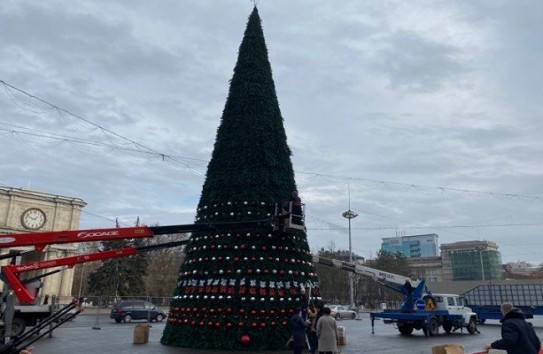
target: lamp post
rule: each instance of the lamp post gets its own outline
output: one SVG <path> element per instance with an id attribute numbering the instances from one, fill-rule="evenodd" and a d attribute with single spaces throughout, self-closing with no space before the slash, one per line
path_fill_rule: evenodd
<path id="1" fill-rule="evenodd" d="M 483 260 L 482 253 L 484 249 L 483 247 L 478 247 L 476 248 L 479 252 L 479 255 L 481 268 L 482 276 L 482 281 L 485 281 L 485 277 L 484 266 Z"/>
<path id="2" fill-rule="evenodd" d="M 352 219 L 358 216 L 358 214 L 350 209 L 350 199 L 349 201 L 349 210 L 346 211 L 342 213 L 342 216 L 348 219 L 348 224 L 349 246 L 349 263 L 353 264 L 352 253 L 351 230 L 351 219 Z M 350 305 L 354 304 L 354 284 L 353 274 L 349 272 L 349 278 L 350 300 Z"/>

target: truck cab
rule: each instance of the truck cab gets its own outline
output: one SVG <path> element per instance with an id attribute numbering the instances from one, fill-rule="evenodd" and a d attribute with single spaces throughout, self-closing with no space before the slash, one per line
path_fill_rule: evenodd
<path id="1" fill-rule="evenodd" d="M 432 316 L 432 318 L 436 317 L 438 325 L 441 325 L 446 333 L 450 333 L 452 330 L 456 330 L 460 328 L 466 328 L 469 333 L 473 334 L 477 332 L 477 314 L 470 308 L 466 306 L 465 300 L 461 295 L 442 293 L 437 294 L 428 293 L 423 298 L 426 304 L 425 311 L 435 311 L 436 316 Z M 436 335 L 439 327 L 437 328 L 430 328 L 430 335 Z"/>
<path id="2" fill-rule="evenodd" d="M 374 319 L 381 318 L 388 323 L 395 323 L 401 335 L 411 335 L 414 330 L 422 330 L 425 336 L 435 336 L 439 334 L 441 327 L 446 334 L 453 331 L 466 329 L 468 333 L 473 334 L 477 333 L 477 314 L 473 312 L 471 308 L 465 306 L 465 302 L 462 296 L 455 294 L 445 294 L 447 293 L 433 294 L 428 292 L 422 296 L 417 295 L 415 301 L 410 301 L 416 305 L 406 311 L 405 305 L 400 309 L 385 310 L 381 312 L 371 312 L 370 317 L 372 324 L 372 333 L 374 333 Z"/>

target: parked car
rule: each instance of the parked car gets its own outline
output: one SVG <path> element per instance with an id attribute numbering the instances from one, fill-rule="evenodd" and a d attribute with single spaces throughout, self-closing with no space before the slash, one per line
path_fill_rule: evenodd
<path id="1" fill-rule="evenodd" d="M 114 320 L 117 323 L 123 322 L 127 323 L 133 320 L 147 320 L 150 322 L 154 321 L 158 322 L 162 322 L 166 316 L 165 312 L 150 302 L 141 300 L 122 300 L 115 305 L 111 311 L 110 318 Z"/>
<path id="2" fill-rule="evenodd" d="M 331 316 L 336 318 L 337 319 L 356 319 L 357 315 L 356 311 L 350 310 L 347 306 L 337 305 L 324 305 L 331 309 Z"/>

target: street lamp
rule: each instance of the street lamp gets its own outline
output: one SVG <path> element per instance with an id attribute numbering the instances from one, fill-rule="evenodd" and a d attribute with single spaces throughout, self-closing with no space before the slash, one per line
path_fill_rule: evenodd
<path id="1" fill-rule="evenodd" d="M 476 251 L 477 249 L 479 252 L 480 263 L 481 267 L 482 277 L 482 281 L 485 281 L 485 277 L 484 266 L 483 260 L 482 253 L 484 249 L 484 247 L 480 246 L 482 247 L 476 247 Z"/>
<path id="2" fill-rule="evenodd" d="M 358 216 L 358 214 L 350 209 L 350 205 L 349 206 L 349 210 L 346 211 L 342 213 L 342 216 L 348 219 L 348 224 L 349 246 L 349 263 L 353 264 L 352 254 L 351 231 L 351 219 L 352 219 Z M 350 300 L 350 305 L 354 305 L 354 283 L 353 274 L 349 272 L 349 278 Z M 350 204 L 350 200 L 349 199 L 349 204 Z"/>

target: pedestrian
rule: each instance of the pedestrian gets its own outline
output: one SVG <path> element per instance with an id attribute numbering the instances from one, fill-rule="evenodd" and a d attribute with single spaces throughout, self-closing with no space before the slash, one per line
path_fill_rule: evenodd
<path id="1" fill-rule="evenodd" d="M 306 343 L 306 339 L 307 327 L 309 325 L 309 321 L 304 320 L 300 314 L 301 313 L 294 313 L 290 320 L 290 329 L 292 336 L 294 346 L 293 349 L 293 354 L 301 354 L 304 348 Z"/>
<path id="2" fill-rule="evenodd" d="M 311 322 L 310 327 L 309 337 L 310 349 L 310 353 L 314 354 L 317 350 L 318 346 L 318 338 L 316 332 L 316 325 L 318 320 L 322 317 L 323 313 L 323 304 L 319 302 L 313 306 L 314 311 L 309 312 L 309 317 Z"/>
<path id="3" fill-rule="evenodd" d="M 502 338 L 486 345 L 484 349 L 488 351 L 491 349 L 499 349 L 507 351 L 508 354 L 538 354 L 541 348 L 541 343 L 534 330 L 531 324 L 525 320 L 525 317 L 521 310 L 516 308 L 509 302 L 506 302 L 501 305 L 501 310 L 503 317 L 500 321 L 502 323 L 501 334 Z"/>
<path id="4" fill-rule="evenodd" d="M 337 324 L 335 319 L 331 315 L 331 309 L 328 307 L 323 307 L 323 314 L 317 322 L 316 328 L 316 332 L 318 339 L 318 348 L 319 354 L 333 354 L 338 351 L 337 349 L 338 337 Z"/>

